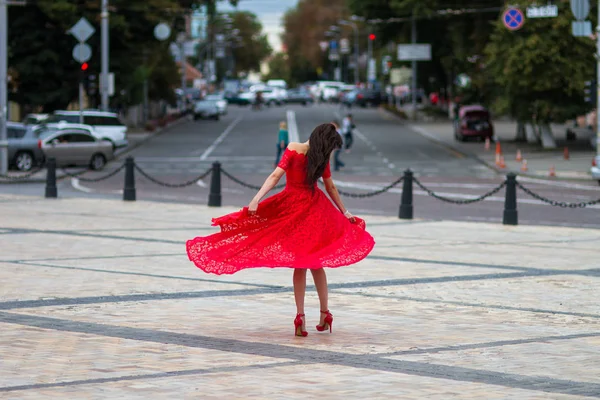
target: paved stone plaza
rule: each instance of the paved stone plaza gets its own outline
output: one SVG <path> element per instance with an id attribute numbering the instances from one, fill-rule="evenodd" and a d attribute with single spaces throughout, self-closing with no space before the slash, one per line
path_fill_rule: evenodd
<path id="1" fill-rule="evenodd" d="M 293 337 L 294 305 L 290 269 L 257 269 L 221 277 L 203 274 L 187 260 L 184 243 L 189 238 L 214 232 L 209 218 L 234 209 L 146 202 L 126 203 L 118 200 L 54 199 L 0 195 L 0 399 L 233 399 L 238 398 L 301 399 L 575 399 L 600 397 L 600 308 L 598 298 L 600 279 L 600 230 L 415 220 L 407 221 L 384 217 L 367 217 L 368 228 L 378 242 L 372 255 L 358 265 L 329 271 L 331 309 L 335 317 L 333 334 L 317 333 L 314 328 L 319 316 L 316 293 L 311 289 L 307 295 L 308 338 Z"/>

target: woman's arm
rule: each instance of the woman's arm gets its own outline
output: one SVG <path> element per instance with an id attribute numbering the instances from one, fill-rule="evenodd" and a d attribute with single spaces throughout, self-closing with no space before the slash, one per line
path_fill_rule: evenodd
<path id="1" fill-rule="evenodd" d="M 343 214 L 352 221 L 354 221 L 354 217 L 352 215 L 345 207 L 337 189 L 331 177 L 327 178 L 323 178 L 326 190 L 329 196 L 330 196 L 334 203 Z"/>
<path id="2" fill-rule="evenodd" d="M 251 214 L 255 213 L 258 207 L 258 204 L 266 194 L 276 186 L 286 171 L 278 166 L 267 178 L 263 184 L 261 188 L 252 200 L 248 206 L 248 210 Z"/>

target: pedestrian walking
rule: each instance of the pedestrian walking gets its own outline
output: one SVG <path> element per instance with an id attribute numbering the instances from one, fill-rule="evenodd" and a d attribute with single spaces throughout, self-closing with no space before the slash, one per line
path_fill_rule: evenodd
<path id="1" fill-rule="evenodd" d="M 340 156 L 340 154 L 342 150 L 343 144 L 343 137 L 341 133 L 340 132 L 340 125 L 338 120 L 334 120 L 331 124 L 335 127 L 336 131 L 342 140 L 342 145 L 334 150 L 334 169 L 335 171 L 339 171 L 339 169 L 344 167 L 346 165 L 341 161 Z"/>
<path id="2" fill-rule="evenodd" d="M 280 157 L 287 147 L 289 143 L 289 135 L 286 122 L 280 122 L 280 127 L 278 135 L 277 150 L 276 161 L 275 159 L 274 167 L 276 167 L 280 160 Z"/>
<path id="3" fill-rule="evenodd" d="M 373 249 L 375 242 L 366 229 L 365 221 L 352 215 L 345 207 L 332 179 L 329 164 L 331 152 L 342 145 L 342 140 L 332 123 L 316 126 L 307 142 L 289 144 L 278 165 L 266 180 L 248 206 L 239 211 L 213 219 L 213 226 L 220 226 L 220 232 L 206 237 L 198 237 L 187 241 L 186 248 L 189 259 L 199 268 L 208 273 L 219 274 L 232 274 L 244 269 L 263 267 L 275 268 L 280 267 L 293 268 L 293 285 L 297 313 L 294 322 L 294 335 L 306 337 L 305 298 L 307 269 L 311 271 L 320 302 L 320 318 L 315 330 L 320 331 L 332 330 L 333 316 L 329 310 L 327 277 L 324 267 L 334 268 L 354 264 L 365 258 Z M 285 173 L 286 185 L 284 190 L 261 201 L 278 183 Z M 316 186 L 319 178 L 323 179 L 326 191 L 332 201 Z"/>
<path id="4" fill-rule="evenodd" d="M 353 143 L 353 131 L 355 128 L 355 123 L 354 125 L 352 114 L 348 113 L 346 117 L 343 119 L 342 126 L 342 130 L 344 137 L 344 145 L 346 152 L 350 152 L 350 148 L 352 147 Z"/>

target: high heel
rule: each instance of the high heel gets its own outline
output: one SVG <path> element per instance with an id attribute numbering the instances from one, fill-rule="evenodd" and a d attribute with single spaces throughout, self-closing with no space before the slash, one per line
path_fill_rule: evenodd
<path id="1" fill-rule="evenodd" d="M 305 314 L 297 314 L 295 319 L 294 321 L 295 331 L 294 331 L 296 336 L 305 337 L 308 335 L 308 332 L 302 330 L 302 326 L 304 322 L 301 318 L 305 316 Z"/>
<path id="2" fill-rule="evenodd" d="M 333 316 L 328 310 L 326 311 L 319 311 L 323 314 L 326 314 L 323 325 L 317 325 L 316 327 L 317 331 L 321 332 L 326 331 L 328 327 L 331 334 L 332 330 Z"/>

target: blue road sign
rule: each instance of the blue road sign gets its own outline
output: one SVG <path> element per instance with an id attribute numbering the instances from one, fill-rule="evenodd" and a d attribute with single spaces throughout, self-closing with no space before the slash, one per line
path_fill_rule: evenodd
<path id="1" fill-rule="evenodd" d="M 524 15 L 520 9 L 516 8 L 508 8 L 503 14 L 502 19 L 505 26 L 510 30 L 516 30 L 520 29 L 523 25 L 525 21 Z"/>

